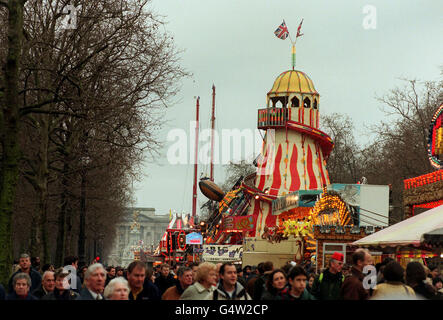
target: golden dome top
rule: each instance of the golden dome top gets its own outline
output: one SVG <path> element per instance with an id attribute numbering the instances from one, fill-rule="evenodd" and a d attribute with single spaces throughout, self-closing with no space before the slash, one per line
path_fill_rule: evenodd
<path id="1" fill-rule="evenodd" d="M 268 93 L 268 96 L 272 94 L 291 93 L 307 93 L 319 95 L 315 88 L 312 80 L 303 72 L 296 70 L 290 70 L 282 73 L 277 77 L 271 89 Z"/>

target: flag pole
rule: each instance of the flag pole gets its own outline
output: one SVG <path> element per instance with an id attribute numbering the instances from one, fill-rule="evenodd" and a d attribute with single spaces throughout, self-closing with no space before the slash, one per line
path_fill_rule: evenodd
<path id="1" fill-rule="evenodd" d="M 292 40 L 290 37 L 292 44 L 292 66 L 293 70 L 295 70 L 296 58 L 296 46 L 295 48 L 296 41 L 298 37 L 304 35 L 300 33 L 301 27 L 304 19 L 303 18 L 299 25 L 297 29 L 297 33 L 295 39 L 296 40 L 292 42 Z"/>
<path id="2" fill-rule="evenodd" d="M 295 51 L 296 53 L 295 45 L 297 37 L 296 37 L 295 41 L 292 40 L 291 33 L 288 32 L 289 38 L 291 42 L 292 46 L 292 70 L 295 70 Z M 283 22 L 285 23 L 284 19 Z"/>

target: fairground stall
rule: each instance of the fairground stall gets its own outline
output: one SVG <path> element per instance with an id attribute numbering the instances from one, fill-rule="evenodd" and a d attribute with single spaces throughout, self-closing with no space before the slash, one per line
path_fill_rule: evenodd
<path id="1" fill-rule="evenodd" d="M 355 246 L 365 247 L 384 252 L 394 258 L 405 267 L 410 261 L 419 261 L 426 265 L 429 261 L 428 259 L 433 258 L 432 264 L 436 265 L 441 259 L 441 243 L 429 241 L 425 235 L 430 234 L 443 227 L 443 206 L 439 206 L 417 215 L 411 217 L 405 220 L 352 243 Z M 436 237 L 429 237 L 433 239 Z"/>
<path id="2" fill-rule="evenodd" d="M 162 238 L 154 254 L 155 257 L 160 258 L 164 262 L 172 265 L 177 264 L 183 264 L 190 261 L 196 261 L 196 254 L 194 252 L 194 246 L 199 246 L 203 243 L 203 239 L 194 224 L 194 219 L 189 215 L 174 213 L 170 213 L 170 221 L 168 226 L 164 233 Z"/>

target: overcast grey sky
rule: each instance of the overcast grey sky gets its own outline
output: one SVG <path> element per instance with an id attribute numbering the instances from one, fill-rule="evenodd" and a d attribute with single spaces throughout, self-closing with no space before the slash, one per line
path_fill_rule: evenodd
<path id="1" fill-rule="evenodd" d="M 292 0 L 153 0 L 152 6 L 157 13 L 164 15 L 167 22 L 166 29 L 173 35 L 177 47 L 185 50 L 182 56 L 182 65 L 194 76 L 183 81 L 182 90 L 176 98 L 179 102 L 166 111 L 165 116 L 168 122 L 159 135 L 166 145 L 156 163 L 146 163 L 144 167 L 144 179 L 135 185 L 136 206 L 156 208 L 156 214 L 166 214 L 170 209 L 180 212 L 191 212 L 192 203 L 193 165 L 169 165 L 165 155 L 172 143 L 166 143 L 167 132 L 177 127 L 189 131 L 189 122 L 195 119 L 195 96 L 200 96 L 201 129 L 209 127 L 212 83 L 216 85 L 216 130 L 235 128 L 256 130 L 257 109 L 265 107 L 266 95 L 278 74 L 291 68 L 291 44 L 289 39 L 280 40 L 273 33 L 284 19 L 293 38 L 303 17 L 302 31 L 304 35 L 297 40 L 297 69 L 309 74 L 320 96 L 320 109 L 322 114 L 336 112 L 350 115 L 359 131 L 358 141 L 366 141 L 363 126 L 373 124 L 385 118 L 375 98 L 402 84 L 399 78 L 416 78 L 420 80 L 437 80 L 441 78 L 440 71 L 443 64 L 443 0 L 322 0 L 298 1 Z M 365 29 L 362 24 L 367 14 L 362 11 L 367 4 L 376 8 L 376 29 Z M 215 168 L 215 182 L 224 181 L 224 169 L 218 164 Z M 203 204 L 207 199 L 198 191 L 198 204 Z"/>

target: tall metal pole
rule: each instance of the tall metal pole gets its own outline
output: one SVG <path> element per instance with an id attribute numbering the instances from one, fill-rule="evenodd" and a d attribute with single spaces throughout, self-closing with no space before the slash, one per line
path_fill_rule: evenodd
<path id="1" fill-rule="evenodd" d="M 194 182 L 193 189 L 192 210 L 192 216 L 195 220 L 196 213 L 197 195 L 197 184 L 198 154 L 198 147 L 199 115 L 199 97 L 197 97 L 196 108 L 196 118 L 195 139 L 195 151 L 194 172 Z"/>
<path id="2" fill-rule="evenodd" d="M 214 139 L 215 119 L 215 87 L 213 84 L 212 89 L 212 108 L 211 127 L 212 131 L 211 132 L 211 154 L 210 173 L 210 180 L 213 181 L 214 181 L 214 176 L 213 172 L 214 166 Z"/>

